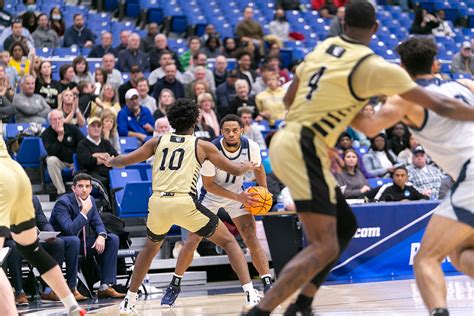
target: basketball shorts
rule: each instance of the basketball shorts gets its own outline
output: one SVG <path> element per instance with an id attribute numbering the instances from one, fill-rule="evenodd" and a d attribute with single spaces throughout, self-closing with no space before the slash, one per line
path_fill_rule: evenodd
<path id="1" fill-rule="evenodd" d="M 276 133 L 272 140 L 269 151 L 272 169 L 275 174 L 289 189 L 296 206 L 297 212 L 312 212 L 329 215 L 336 216 L 338 205 L 343 201 L 338 201 L 336 191 L 337 183 L 330 170 L 330 159 L 328 155 L 328 146 L 315 133 L 312 129 L 308 128 L 296 123 L 288 123 L 283 129 Z"/>
<path id="2" fill-rule="evenodd" d="M 469 225 L 474 228 L 474 161 L 468 160 L 463 166 L 459 176 L 450 191 L 442 202 L 435 210 L 434 214 L 437 215 L 446 217 L 456 221 Z"/>
<path id="3" fill-rule="evenodd" d="M 29 179 L 22 167 L 15 161 L 7 157 L 0 157 L 0 237 L 8 236 L 10 229 L 13 233 L 18 234 L 26 230 L 36 227 L 35 214 L 32 199 L 32 187 Z"/>
<path id="4" fill-rule="evenodd" d="M 179 193 L 168 193 L 163 195 L 158 192 L 154 192 L 150 198 L 148 208 L 149 212 L 147 222 L 147 230 L 148 238 L 154 242 L 158 242 L 163 240 L 170 229 L 173 225 L 177 225 L 191 232 L 193 232 L 203 237 L 209 237 L 213 235 L 218 225 L 218 217 L 189 194 Z"/>
<path id="5" fill-rule="evenodd" d="M 202 201 L 202 205 L 209 209 L 211 211 L 216 215 L 218 211 L 221 207 L 222 208 L 228 213 L 231 219 L 233 219 L 244 215 L 248 215 L 250 214 L 244 207 L 242 203 L 235 201 L 225 203 L 213 201 L 205 197 Z M 227 199 L 226 199 L 224 200 L 231 201 Z"/>

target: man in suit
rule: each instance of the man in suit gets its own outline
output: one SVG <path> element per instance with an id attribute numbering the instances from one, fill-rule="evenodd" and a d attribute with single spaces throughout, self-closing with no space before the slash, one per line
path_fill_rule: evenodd
<path id="1" fill-rule="evenodd" d="M 88 252 L 98 258 L 100 268 L 101 282 L 98 293 L 99 298 L 120 298 L 126 296 L 118 292 L 110 285 L 116 284 L 117 264 L 117 254 L 119 247 L 119 239 L 117 235 L 113 234 L 108 234 L 106 230 L 96 206 L 94 198 L 90 195 L 92 188 L 91 177 L 83 173 L 78 173 L 73 179 L 72 193 L 65 194 L 58 199 L 52 211 L 50 222 L 56 231 L 60 231 L 62 236 L 78 236 L 81 242 L 80 251 L 82 255 L 87 256 Z"/>
<path id="2" fill-rule="evenodd" d="M 58 263 L 60 267 L 66 261 L 66 275 L 67 283 L 77 302 L 88 299 L 77 291 L 77 276 L 80 241 L 77 236 L 64 236 L 57 238 L 51 238 L 40 244 Z M 13 249 L 7 260 L 7 265 L 11 278 L 11 282 L 15 290 L 15 301 L 18 306 L 28 305 L 28 301 L 23 290 L 22 281 L 22 264 L 23 258 L 17 249 L 15 243 L 12 239 L 8 239 L 4 245 Z M 55 231 L 48 221 L 44 214 L 39 200 L 37 196 L 33 195 L 33 204 L 35 211 L 36 226 L 39 231 Z M 47 286 L 41 295 L 41 300 L 59 301 L 59 297 Z"/>

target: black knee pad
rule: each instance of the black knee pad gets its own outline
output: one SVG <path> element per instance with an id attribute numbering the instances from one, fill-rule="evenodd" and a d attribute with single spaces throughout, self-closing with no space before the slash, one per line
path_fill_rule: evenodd
<path id="1" fill-rule="evenodd" d="M 39 243 L 38 239 L 32 244 L 24 246 L 17 243 L 17 248 L 20 254 L 34 267 L 38 270 L 41 275 L 47 272 L 57 265 L 57 263 L 54 258 L 50 255 L 43 249 Z"/>

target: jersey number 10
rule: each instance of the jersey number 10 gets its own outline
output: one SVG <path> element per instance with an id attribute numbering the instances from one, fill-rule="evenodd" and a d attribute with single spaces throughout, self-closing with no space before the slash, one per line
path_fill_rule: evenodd
<path id="1" fill-rule="evenodd" d="M 164 148 L 163 151 L 162 155 L 162 159 L 159 170 L 163 171 L 164 170 L 166 169 L 166 165 L 168 165 L 168 169 L 173 171 L 177 170 L 181 168 L 184 156 L 185 150 L 181 148 L 175 149 L 172 153 L 170 157 L 169 161 L 167 164 L 167 160 L 169 148 Z"/>

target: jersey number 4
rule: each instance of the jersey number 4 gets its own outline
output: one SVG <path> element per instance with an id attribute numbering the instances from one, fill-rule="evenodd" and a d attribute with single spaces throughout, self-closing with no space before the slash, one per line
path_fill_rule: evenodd
<path id="1" fill-rule="evenodd" d="M 169 148 L 164 148 L 163 150 L 162 159 L 159 170 L 160 170 L 162 171 L 166 169 L 166 165 L 168 165 L 168 169 L 173 171 L 177 170 L 181 168 L 184 156 L 185 150 L 181 148 L 175 149 L 172 153 L 170 157 L 169 162 L 167 162 L 167 160 Z"/>
<path id="2" fill-rule="evenodd" d="M 308 83 L 308 88 L 309 86 L 310 90 L 306 96 L 306 99 L 311 101 L 313 93 L 318 89 L 318 85 L 319 81 L 326 70 L 328 68 L 324 67 L 321 67 L 316 73 L 312 75 Z"/>

